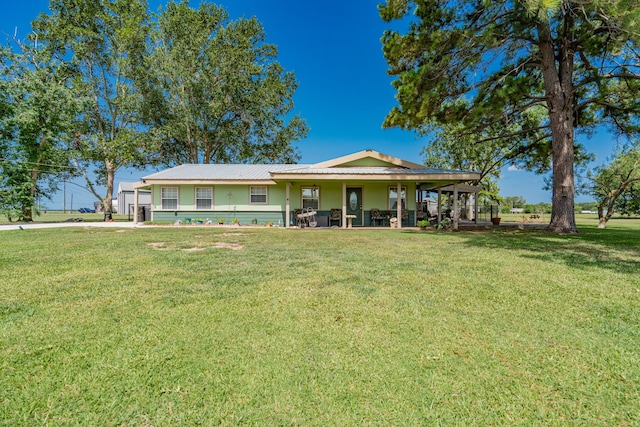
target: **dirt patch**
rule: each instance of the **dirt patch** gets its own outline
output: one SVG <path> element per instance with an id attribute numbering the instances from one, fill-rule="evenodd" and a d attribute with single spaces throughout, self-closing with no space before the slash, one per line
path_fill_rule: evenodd
<path id="1" fill-rule="evenodd" d="M 185 252 L 191 252 L 200 251 L 208 249 L 217 249 L 221 248 L 223 249 L 240 250 L 244 248 L 244 246 L 238 244 L 222 242 L 217 242 L 212 245 L 208 246 L 201 246 L 181 249 Z"/>
<path id="2" fill-rule="evenodd" d="M 165 246 L 165 242 L 150 242 L 146 244 L 154 248 L 164 248 Z"/>
<path id="3" fill-rule="evenodd" d="M 217 249 L 221 248 L 223 249 L 240 250 L 244 248 L 244 246 L 239 244 L 223 242 L 215 242 L 214 244 L 210 245 L 189 247 L 185 248 L 181 248 L 182 251 L 187 252 L 191 252 L 202 251 L 208 249 Z M 165 242 L 150 242 L 146 244 L 154 249 L 161 250 L 165 250 L 176 249 L 178 246 L 174 245 L 167 246 Z"/>

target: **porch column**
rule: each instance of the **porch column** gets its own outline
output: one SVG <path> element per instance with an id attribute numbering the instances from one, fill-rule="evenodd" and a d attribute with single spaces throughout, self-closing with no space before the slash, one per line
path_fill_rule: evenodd
<path id="1" fill-rule="evenodd" d="M 458 200 L 458 187 L 457 183 L 454 183 L 453 188 L 453 228 L 454 230 L 458 230 L 459 217 L 458 208 L 459 203 Z"/>
<path id="2" fill-rule="evenodd" d="M 437 211 L 437 223 L 439 223 L 442 219 L 441 202 L 441 198 L 442 192 L 441 187 L 438 187 L 438 192 Z"/>
<path id="3" fill-rule="evenodd" d="M 346 222 L 347 224 L 346 218 L 347 212 L 346 214 L 347 200 L 346 202 L 347 196 L 347 186 L 346 182 L 342 182 L 342 219 L 341 223 L 343 229 L 346 229 Z"/>
<path id="4" fill-rule="evenodd" d="M 474 201 L 474 222 L 477 226 L 478 222 L 478 215 L 479 211 L 478 200 L 478 193 L 476 192 L 477 193 L 473 193 Z"/>
<path id="5" fill-rule="evenodd" d="M 415 190 L 416 198 L 414 206 L 414 219 L 413 226 L 417 226 L 418 210 L 418 203 L 420 203 L 420 207 L 422 208 L 422 191 L 419 183 L 414 184 L 416 185 Z"/>
<path id="6" fill-rule="evenodd" d="M 134 207 L 133 224 L 136 225 L 138 224 L 138 188 L 134 187 Z"/>
<path id="7" fill-rule="evenodd" d="M 402 208 L 401 187 L 401 182 L 397 182 L 397 204 L 396 217 L 398 220 L 397 225 L 398 223 L 398 228 L 402 228 Z"/>
<path id="8" fill-rule="evenodd" d="M 287 181 L 286 184 L 286 195 L 285 216 L 285 228 L 289 228 L 290 226 L 290 185 L 291 185 L 289 181 Z"/>

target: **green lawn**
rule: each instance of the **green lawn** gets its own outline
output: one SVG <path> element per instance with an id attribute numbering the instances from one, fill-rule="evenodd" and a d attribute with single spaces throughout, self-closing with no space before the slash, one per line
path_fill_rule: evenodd
<path id="1" fill-rule="evenodd" d="M 61 425 L 102 426 L 251 425 L 354 426 L 370 425 L 561 426 L 638 426 L 640 420 L 640 220 L 614 220 L 602 231 L 588 220 L 580 224 L 580 235 L 564 236 L 506 228 L 476 232 L 420 232 L 413 230 L 302 230 L 200 227 L 126 229 L 50 229 L 0 232 L 0 426 Z"/>
<path id="2" fill-rule="evenodd" d="M 104 221 L 104 213 L 81 213 L 77 211 L 67 211 L 66 213 L 62 211 L 46 211 L 48 212 L 43 212 L 39 215 L 34 216 L 34 223 L 47 223 L 64 222 L 70 219 L 82 218 L 86 222 L 97 222 Z M 113 214 L 112 217 L 114 221 L 129 221 L 128 215 L 123 215 Z M 11 222 L 4 216 L 0 215 L 0 225 L 5 224 L 10 224 Z"/>

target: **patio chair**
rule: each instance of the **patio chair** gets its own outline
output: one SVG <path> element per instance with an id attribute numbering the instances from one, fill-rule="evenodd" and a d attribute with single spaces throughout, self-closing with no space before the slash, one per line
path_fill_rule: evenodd
<path id="1" fill-rule="evenodd" d="M 382 213 L 383 219 L 383 225 L 387 225 L 390 223 L 390 219 L 393 217 L 394 217 L 395 213 L 390 210 L 386 210 Z"/>
<path id="2" fill-rule="evenodd" d="M 373 226 L 376 226 L 376 222 L 380 222 L 380 225 L 383 225 L 383 222 L 385 218 L 380 212 L 379 209 L 370 209 L 370 221 Z"/>
<path id="3" fill-rule="evenodd" d="M 336 221 L 338 222 L 338 226 L 341 227 L 342 214 L 342 210 L 340 209 L 331 209 L 330 211 L 329 222 L 329 226 L 331 227 L 333 222 Z"/>

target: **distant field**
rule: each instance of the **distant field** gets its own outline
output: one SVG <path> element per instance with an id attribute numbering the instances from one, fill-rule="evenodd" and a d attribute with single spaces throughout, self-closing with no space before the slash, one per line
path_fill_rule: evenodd
<path id="1" fill-rule="evenodd" d="M 606 230 L 598 230 L 590 219 L 580 221 L 581 234 L 562 237 L 538 231 L 501 228 L 459 233 L 409 230 L 302 230 L 200 227 L 124 229 L 77 228 L 3 231 L 0 235 L 0 426 L 64 425 L 83 426 L 263 425 L 346 426 L 377 425 L 552 426 L 640 426 L 640 220 L 613 220 Z"/>

